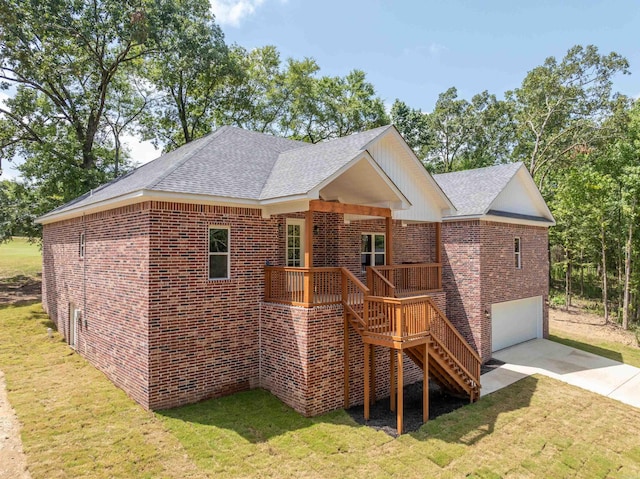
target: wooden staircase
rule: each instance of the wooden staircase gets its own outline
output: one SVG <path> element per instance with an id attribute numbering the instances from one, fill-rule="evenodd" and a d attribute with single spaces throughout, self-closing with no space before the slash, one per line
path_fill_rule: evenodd
<path id="1" fill-rule="evenodd" d="M 405 354 L 424 371 L 424 378 L 431 378 L 450 394 L 469 396 L 471 403 L 480 397 L 480 369 L 481 361 L 477 353 L 464 339 L 429 296 L 395 297 L 395 286 L 372 268 L 368 272 L 370 289 L 364 285 L 351 273 L 343 267 L 342 272 L 342 300 L 345 318 L 345 347 L 348 351 L 348 325 L 354 328 L 361 336 L 365 345 L 365 358 L 368 358 L 370 345 L 385 346 Z M 345 403 L 348 403 L 348 357 L 345 357 Z M 365 396 L 368 396 L 369 377 L 365 373 Z M 398 421 L 398 433 L 402 430 L 402 414 L 399 410 Z M 365 400 L 365 418 L 368 418 L 368 404 Z M 398 354 L 400 366 L 403 354 Z M 392 371 L 391 383 L 393 388 L 394 380 Z M 372 291 L 382 295 L 372 295 Z M 428 400 L 425 396 L 425 409 Z M 400 379 L 399 394 L 402 386 Z M 399 370 L 398 377 L 403 378 Z M 392 407 L 394 399 L 392 390 Z"/>

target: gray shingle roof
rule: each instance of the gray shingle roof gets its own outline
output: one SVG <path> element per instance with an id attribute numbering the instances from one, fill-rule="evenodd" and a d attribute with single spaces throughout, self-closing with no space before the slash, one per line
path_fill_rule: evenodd
<path id="1" fill-rule="evenodd" d="M 311 144 L 226 126 L 202 138 L 189 143 L 150 162 L 50 212 L 46 216 L 94 204 L 143 190 L 202 195 L 247 200 L 261 200 L 308 193 L 352 160 L 375 138 L 392 126 L 387 126 L 317 144 Z"/>
<path id="2" fill-rule="evenodd" d="M 473 216 L 486 214 L 491 204 L 507 185 L 522 165 L 522 163 L 515 163 L 499 165 L 478 169 L 433 175 L 434 179 L 453 203 L 457 210 L 453 216 Z"/>

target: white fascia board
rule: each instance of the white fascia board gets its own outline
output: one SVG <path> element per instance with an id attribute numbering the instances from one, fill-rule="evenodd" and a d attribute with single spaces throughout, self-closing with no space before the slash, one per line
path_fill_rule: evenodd
<path id="1" fill-rule="evenodd" d="M 547 227 L 555 226 L 555 219 L 551 222 L 545 222 L 521 218 L 513 218 L 488 214 L 488 215 L 482 214 L 484 215 L 465 215 L 444 217 L 442 221 L 445 223 L 460 221 L 467 221 L 476 220 L 496 222 L 501 223 L 522 225 L 544 227 L 549 228 Z"/>
<path id="2" fill-rule="evenodd" d="M 435 194 L 435 198 L 440 202 L 441 209 L 445 210 L 456 211 L 457 210 L 451 201 L 431 175 L 426 169 L 415 153 L 407 143 L 394 125 L 392 127 L 376 138 L 369 143 L 370 144 L 389 134 L 393 135 L 396 140 L 419 168 L 417 169 L 433 189 Z"/>
<path id="3" fill-rule="evenodd" d="M 308 211 L 310 199 L 306 198 L 308 199 L 300 199 L 296 200 L 277 203 L 271 203 L 270 205 L 262 207 L 262 214 L 263 218 L 268 219 L 273 215 L 277 215 L 291 213 Z"/>

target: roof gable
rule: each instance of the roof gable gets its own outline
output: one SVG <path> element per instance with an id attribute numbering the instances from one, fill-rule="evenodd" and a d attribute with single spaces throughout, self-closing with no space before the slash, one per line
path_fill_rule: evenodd
<path id="1" fill-rule="evenodd" d="M 456 214 L 449 215 L 447 219 L 476 218 L 485 218 L 500 221 L 554 225 L 555 221 L 552 215 L 528 171 L 522 162 L 500 165 L 478 169 L 435 175 L 434 178 L 453 202 L 458 210 Z"/>

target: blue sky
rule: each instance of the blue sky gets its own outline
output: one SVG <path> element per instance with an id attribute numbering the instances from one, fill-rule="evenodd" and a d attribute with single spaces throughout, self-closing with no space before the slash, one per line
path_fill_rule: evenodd
<path id="1" fill-rule="evenodd" d="M 615 90 L 634 97 L 640 97 L 640 4 L 634 0 L 509 1 L 501 0 L 392 1 L 372 0 L 211 0 L 212 8 L 229 44 L 236 43 L 249 49 L 269 44 L 276 46 L 284 58 L 314 57 L 321 68 L 321 74 L 344 75 L 354 68 L 363 69 L 389 107 L 397 97 L 415 109 L 431 110 L 439 94 L 452 86 L 458 87 L 459 96 L 468 99 L 484 89 L 501 97 L 505 91 L 519 86 L 527 72 L 551 56 L 561 59 L 571 46 L 593 44 L 603 53 L 614 51 L 626 57 L 630 62 L 632 75 L 615 77 Z M 143 163 L 156 157 L 160 154 L 148 143 L 142 143 L 130 136 L 126 141 L 135 160 Z M 15 170 L 3 162 L 5 171 L 1 178 L 17 176 Z"/>

